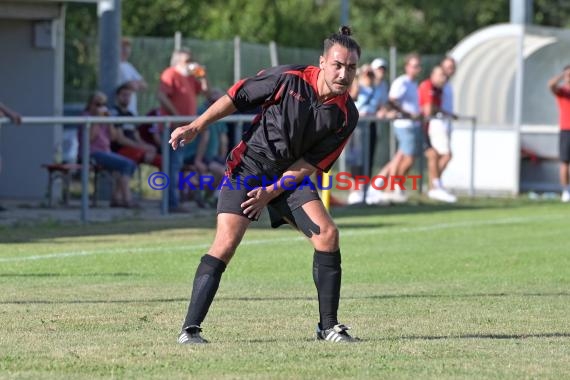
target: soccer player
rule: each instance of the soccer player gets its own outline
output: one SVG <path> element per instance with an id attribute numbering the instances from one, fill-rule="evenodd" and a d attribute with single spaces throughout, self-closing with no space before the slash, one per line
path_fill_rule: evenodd
<path id="1" fill-rule="evenodd" d="M 569 178 L 570 156 L 570 65 L 567 65 L 562 72 L 549 80 L 548 84 L 549 88 L 556 98 L 559 110 L 559 126 L 560 128 L 559 143 L 560 164 L 559 173 L 562 190 L 561 202 L 570 202 L 570 183 Z"/>
<path id="2" fill-rule="evenodd" d="M 341 259 L 338 229 L 327 212 L 314 187 L 298 185 L 307 183 L 309 176 L 317 170 L 328 171 L 340 154 L 358 121 L 358 113 L 348 91 L 354 78 L 360 55 L 360 47 L 351 36 L 351 28 L 344 26 L 325 40 L 323 53 L 319 60 L 319 66 L 293 65 L 274 67 L 260 72 L 254 77 L 238 81 L 198 119 L 173 131 L 169 143 L 176 149 L 189 142 L 214 122 L 234 112 L 261 106 L 262 110 L 237 146 L 231 152 L 225 165 L 228 182 L 224 181 L 217 205 L 217 231 L 212 246 L 202 258 L 196 272 L 189 307 L 178 341 L 182 344 L 207 342 L 201 335 L 201 326 L 218 288 L 221 277 L 251 222 L 258 219 L 263 209 L 267 206 L 273 228 L 287 223 L 305 234 L 314 247 L 313 276 L 317 290 L 320 318 L 317 328 L 317 339 L 335 342 L 353 342 L 357 340 L 347 333 L 348 327 L 337 321 L 341 282 Z M 266 184 L 275 177 L 279 179 L 272 185 Z"/>

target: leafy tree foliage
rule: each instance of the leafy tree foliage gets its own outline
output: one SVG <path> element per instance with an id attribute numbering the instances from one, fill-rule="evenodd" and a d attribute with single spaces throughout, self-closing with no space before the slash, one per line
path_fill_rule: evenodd
<path id="1" fill-rule="evenodd" d="M 274 41 L 283 46 L 314 48 L 320 47 L 323 37 L 337 30 L 340 20 L 341 0 L 133 0 L 122 0 L 123 34 L 130 36 L 172 37 L 177 30 L 185 37 L 207 40 L 230 40 L 238 34 L 246 42 L 266 43 Z M 395 45 L 400 52 L 416 51 L 423 54 L 443 54 L 465 37 L 478 29 L 492 24 L 509 22 L 509 0 L 350 0 L 349 24 L 353 27 L 356 37 L 364 49 L 382 50 Z M 72 4 L 68 6 L 66 29 L 66 83 L 70 89 L 94 88 L 95 79 L 85 80 L 86 74 L 90 79 L 95 76 L 97 19 L 95 6 L 91 4 Z M 534 21 L 536 25 L 570 27 L 570 0 L 534 0 Z"/>

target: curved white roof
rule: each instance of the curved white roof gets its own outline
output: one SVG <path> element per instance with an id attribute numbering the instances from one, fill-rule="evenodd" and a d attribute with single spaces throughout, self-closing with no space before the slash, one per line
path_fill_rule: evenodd
<path id="1" fill-rule="evenodd" d="M 548 79 L 559 72 L 570 60 L 570 32 L 555 29 L 509 24 L 499 24 L 482 29 L 468 36 L 455 47 L 450 54 L 458 63 L 457 73 L 452 80 L 455 94 L 455 112 L 462 115 L 476 115 L 480 125 L 507 126 L 512 125 L 515 94 L 515 82 L 517 66 L 518 50 L 521 36 L 524 30 L 524 40 L 523 55 L 524 59 L 522 109 L 522 124 L 555 124 L 557 116 L 556 105 L 546 86 Z"/>

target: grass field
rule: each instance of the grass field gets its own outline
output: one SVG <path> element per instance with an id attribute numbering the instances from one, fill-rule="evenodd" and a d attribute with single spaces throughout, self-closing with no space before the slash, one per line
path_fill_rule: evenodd
<path id="1" fill-rule="evenodd" d="M 557 202 L 531 203 L 523 201 L 477 200 L 452 207 L 426 204 L 413 206 L 333 210 L 340 229 L 344 272 L 340 314 L 341 322 L 351 325 L 363 342 L 352 345 L 337 345 L 314 341 L 313 332 L 318 318 L 316 296 L 311 274 L 312 252 L 310 245 L 291 229 L 268 230 L 266 220 L 249 230 L 235 258 L 224 275 L 219 293 L 203 326 L 204 336 L 214 343 L 201 346 L 180 346 L 175 342 L 186 308 L 194 271 L 213 236 L 214 219 L 137 221 L 81 226 L 52 225 L 0 228 L 0 378 L 162 378 L 326 379 L 341 378 L 513 378 L 570 378 L 570 208 Z"/>

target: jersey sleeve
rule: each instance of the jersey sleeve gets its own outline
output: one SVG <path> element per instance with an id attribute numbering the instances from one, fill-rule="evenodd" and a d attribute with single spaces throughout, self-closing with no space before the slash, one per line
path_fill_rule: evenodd
<path id="1" fill-rule="evenodd" d="M 228 95 L 232 100 L 237 109 L 241 112 L 249 110 L 272 101 L 276 97 L 282 78 L 281 74 L 285 71 L 283 66 L 281 66 L 261 71 L 254 77 L 243 79 L 235 83 L 227 92 Z"/>
<path id="2" fill-rule="evenodd" d="M 342 152 L 357 124 L 359 115 L 357 110 L 353 103 L 351 102 L 348 108 L 348 122 L 336 133 L 332 133 L 309 151 L 303 155 L 303 159 L 321 171 L 326 172 L 330 170 Z"/>

